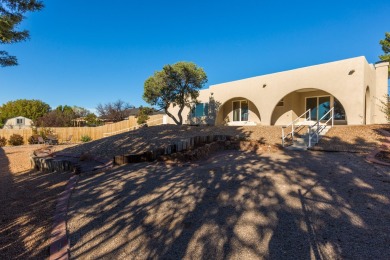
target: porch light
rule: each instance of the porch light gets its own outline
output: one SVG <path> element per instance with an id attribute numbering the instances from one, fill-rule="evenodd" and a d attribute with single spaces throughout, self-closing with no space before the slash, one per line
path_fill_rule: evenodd
<path id="1" fill-rule="evenodd" d="M 349 71 L 348 75 L 351 75 L 356 71 L 353 69 Z"/>

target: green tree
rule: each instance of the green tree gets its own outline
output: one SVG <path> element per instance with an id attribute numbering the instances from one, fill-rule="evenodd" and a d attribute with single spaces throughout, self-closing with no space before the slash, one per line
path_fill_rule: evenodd
<path id="1" fill-rule="evenodd" d="M 18 25 L 22 22 L 25 17 L 24 14 L 30 11 L 32 12 L 37 11 L 42 9 L 44 5 L 41 1 L 35 0 L 0 0 L 0 44 L 10 44 L 20 42 L 29 39 L 29 31 L 25 30 L 18 30 Z M 16 57 L 8 54 L 8 52 L 0 50 L 0 67 L 10 66 L 14 66 L 18 64 Z"/>
<path id="2" fill-rule="evenodd" d="M 379 58 L 383 61 L 385 61 L 390 62 L 390 32 L 386 32 L 385 35 L 385 39 L 381 40 L 380 41 L 379 43 L 381 44 L 384 54 L 379 56 Z M 390 79 L 390 66 L 389 68 L 388 76 Z"/>
<path id="3" fill-rule="evenodd" d="M 78 117 L 71 106 L 65 105 L 64 106 L 60 105 L 54 110 L 48 113 L 37 119 L 37 126 L 44 127 L 69 127 L 73 125 L 73 124 L 72 120 Z"/>
<path id="4" fill-rule="evenodd" d="M 94 113 L 89 113 L 85 116 L 86 124 L 89 126 L 97 126 L 101 124 L 101 122 L 98 118 Z"/>
<path id="5" fill-rule="evenodd" d="M 0 106 L 0 127 L 2 127 L 7 119 L 12 118 L 18 116 L 23 116 L 31 119 L 35 122 L 39 118 L 46 114 L 51 110 L 50 106 L 46 103 L 39 100 L 35 100 L 19 99 L 20 100 L 10 101 Z"/>
<path id="6" fill-rule="evenodd" d="M 145 124 L 150 117 L 148 116 L 153 114 L 154 110 L 153 108 L 140 106 L 139 109 L 139 111 L 137 115 L 137 123 L 140 124 Z"/>
<path id="7" fill-rule="evenodd" d="M 157 106 L 161 109 L 163 109 L 168 116 L 172 118 L 177 125 L 181 125 L 183 123 L 182 112 L 185 107 L 191 107 L 192 104 L 195 103 L 199 95 L 199 91 L 207 81 L 207 76 L 203 69 L 199 67 L 195 64 L 190 62 L 179 62 L 173 65 L 165 65 L 161 71 L 155 72 L 153 76 L 149 77 L 144 84 L 144 91 L 143 98 L 145 101 L 153 106 Z M 178 106 L 178 110 L 177 117 L 167 110 L 171 107 L 175 107 Z"/>
<path id="8" fill-rule="evenodd" d="M 90 112 L 90 111 L 82 107 L 74 106 L 72 106 L 72 108 L 73 110 L 76 115 L 76 117 L 85 117 L 92 112 Z"/>

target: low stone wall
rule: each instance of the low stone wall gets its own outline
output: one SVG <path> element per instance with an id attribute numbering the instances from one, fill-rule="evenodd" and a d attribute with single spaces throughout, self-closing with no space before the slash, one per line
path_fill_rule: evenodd
<path id="1" fill-rule="evenodd" d="M 31 164 L 32 168 L 42 172 L 62 172 L 69 171 L 75 174 L 86 173 L 95 173 L 100 172 L 113 166 L 113 161 L 97 157 L 92 156 L 87 153 L 79 155 L 68 154 L 62 153 L 52 153 L 49 147 L 44 149 L 37 150 L 30 156 Z"/>
<path id="2" fill-rule="evenodd" d="M 43 157 L 31 156 L 32 168 L 44 172 L 53 172 L 55 171 L 60 172 L 69 171 L 76 172 L 77 167 L 76 167 L 72 161 L 60 159 L 60 160 L 55 159 L 51 157 Z"/>
<path id="3" fill-rule="evenodd" d="M 40 149 L 35 151 L 30 157 L 31 164 L 32 168 L 42 172 L 52 172 L 56 171 L 59 172 L 70 171 L 76 173 L 78 173 L 79 168 L 77 163 L 78 159 L 74 157 L 62 158 L 56 158 L 54 153 L 52 152 L 50 148 Z"/>
<path id="4" fill-rule="evenodd" d="M 248 151 L 262 152 L 267 150 L 269 151 L 274 148 L 268 145 L 264 145 L 263 143 L 252 141 L 246 141 L 239 136 L 213 135 L 208 136 L 198 136 L 181 140 L 167 146 L 135 154 L 129 154 L 119 155 L 114 157 L 114 165 L 122 165 L 130 163 L 149 162 L 157 160 L 164 161 L 170 160 L 189 161 L 206 158 L 212 153 L 218 151 L 236 149 Z"/>

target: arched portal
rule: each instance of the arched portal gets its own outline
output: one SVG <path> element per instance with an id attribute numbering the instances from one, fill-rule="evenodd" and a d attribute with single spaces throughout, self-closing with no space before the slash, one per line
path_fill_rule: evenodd
<path id="1" fill-rule="evenodd" d="M 294 91 L 286 95 L 275 105 L 271 118 L 271 125 L 287 125 L 300 116 L 310 108 L 311 113 L 310 116 L 312 121 L 320 120 L 333 106 L 334 108 L 335 124 L 347 124 L 347 117 L 345 109 L 339 100 L 331 94 L 323 90 L 311 88 L 307 88 Z"/>
<path id="2" fill-rule="evenodd" d="M 365 96 L 365 124 L 370 124 L 371 122 L 371 108 L 370 95 L 370 91 L 369 86 L 367 86 Z"/>
<path id="3" fill-rule="evenodd" d="M 255 125 L 260 123 L 261 119 L 259 111 L 254 103 L 248 99 L 243 97 L 236 97 L 228 100 L 220 106 L 218 112 L 215 123 L 217 125 Z"/>

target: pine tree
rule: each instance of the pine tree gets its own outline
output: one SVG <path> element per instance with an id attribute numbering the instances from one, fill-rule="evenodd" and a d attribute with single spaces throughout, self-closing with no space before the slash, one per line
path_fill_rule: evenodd
<path id="1" fill-rule="evenodd" d="M 383 61 L 385 61 L 390 62 L 390 32 L 386 32 L 385 35 L 385 39 L 379 41 L 381 42 L 379 42 L 382 46 L 382 51 L 383 49 L 384 54 L 379 56 L 379 58 Z M 390 66 L 389 68 L 389 72 L 388 74 L 390 79 Z"/>
<path id="2" fill-rule="evenodd" d="M 43 8 L 43 2 L 36 0 L 0 0 L 0 44 L 10 44 L 20 42 L 29 39 L 29 30 L 20 30 L 16 27 L 22 22 L 25 17 L 24 14 L 28 12 L 32 12 L 40 10 Z M 14 56 L 8 54 L 8 52 L 0 50 L 0 66 L 3 67 L 10 66 L 14 66 L 18 64 L 17 58 Z"/>

